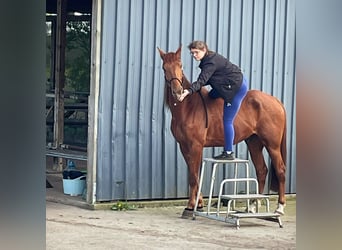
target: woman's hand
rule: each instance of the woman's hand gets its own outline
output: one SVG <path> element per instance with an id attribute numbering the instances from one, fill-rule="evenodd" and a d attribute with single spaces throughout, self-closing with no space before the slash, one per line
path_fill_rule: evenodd
<path id="1" fill-rule="evenodd" d="M 181 102 L 185 99 L 184 98 L 190 94 L 189 90 L 185 89 L 181 95 L 179 96 L 178 101 Z"/>

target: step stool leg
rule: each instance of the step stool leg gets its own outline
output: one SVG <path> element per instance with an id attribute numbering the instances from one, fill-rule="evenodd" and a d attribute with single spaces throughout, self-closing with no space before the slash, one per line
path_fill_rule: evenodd
<path id="1" fill-rule="evenodd" d="M 237 218 L 236 221 L 236 229 L 239 230 L 240 228 L 239 218 Z"/>
<path id="2" fill-rule="evenodd" d="M 227 211 L 226 218 L 228 218 L 231 211 L 230 210 L 231 203 L 232 201 L 235 202 L 233 200 L 229 200 L 227 204 Z"/>
<path id="3" fill-rule="evenodd" d="M 249 178 L 249 166 L 247 162 L 245 164 L 245 168 L 246 178 Z M 249 196 L 250 193 L 249 186 L 249 181 L 246 181 L 246 192 Z M 248 198 L 246 202 L 247 206 L 247 210 L 249 213 L 250 209 L 250 201 Z"/>
<path id="4" fill-rule="evenodd" d="M 214 186 L 215 178 L 217 163 L 215 163 L 212 168 L 212 174 L 210 186 L 209 197 L 207 208 L 207 214 L 208 216 L 211 210 L 211 206 L 213 191 Z"/>
<path id="5" fill-rule="evenodd" d="M 269 212 L 269 206 L 270 208 L 269 202 L 269 198 L 265 198 L 266 202 L 266 212 Z"/>
<path id="6" fill-rule="evenodd" d="M 234 178 L 236 181 L 238 174 L 238 165 L 239 164 L 235 163 L 234 170 Z M 233 194 L 236 195 L 237 193 L 237 183 L 238 182 L 234 181 L 234 190 Z M 236 210 L 236 202 L 234 199 L 233 204 L 233 205 L 232 209 L 235 210 Z"/>
<path id="7" fill-rule="evenodd" d="M 283 227 L 282 221 L 279 215 L 277 218 L 278 219 L 278 223 L 280 228 L 284 228 Z"/>

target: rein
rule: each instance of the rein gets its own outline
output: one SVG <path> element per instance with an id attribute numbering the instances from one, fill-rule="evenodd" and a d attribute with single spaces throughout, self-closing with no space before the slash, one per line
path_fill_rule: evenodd
<path id="1" fill-rule="evenodd" d="M 204 107 L 206 118 L 206 123 L 205 128 L 208 128 L 208 113 L 207 108 L 203 95 L 202 96 L 201 91 L 198 91 L 198 92 L 200 96 Z"/>
<path id="2" fill-rule="evenodd" d="M 206 121 L 205 122 L 205 128 L 208 128 L 208 113 L 207 108 L 203 95 L 202 96 L 201 91 L 197 91 L 200 96 L 200 97 L 202 101 L 205 112 Z M 180 78 L 174 77 L 169 80 L 164 75 L 165 80 L 168 84 L 170 87 L 170 85 L 173 80 L 177 80 L 181 85 L 182 87 L 183 85 L 183 80 L 185 77 L 183 73 L 182 78 L 182 80 L 178 79 Z"/>

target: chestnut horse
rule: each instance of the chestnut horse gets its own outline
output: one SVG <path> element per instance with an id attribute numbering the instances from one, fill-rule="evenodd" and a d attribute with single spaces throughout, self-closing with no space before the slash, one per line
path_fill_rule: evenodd
<path id="1" fill-rule="evenodd" d="M 171 52 L 167 53 L 158 48 L 163 64 L 162 66 L 165 74 L 165 102 L 172 114 L 171 127 L 172 134 L 180 146 L 181 151 L 188 167 L 190 192 L 186 210 L 193 210 L 195 204 L 199 183 L 199 170 L 202 161 L 203 147 L 216 147 L 224 145 L 223 118 L 223 99 L 219 98 L 213 99 L 208 96 L 208 90 L 204 88 L 188 97 L 183 100 L 183 102 L 178 102 L 178 98 L 185 88 L 189 88 L 190 83 L 182 72 L 181 51 L 181 45 L 176 52 Z M 286 113 L 283 104 L 276 98 L 263 92 L 256 90 L 249 90 L 242 103 L 239 111 L 234 121 L 235 135 L 234 144 L 245 141 L 256 170 L 256 174 L 259 185 L 259 193 L 263 192 L 268 171 L 263 155 L 262 151 L 265 146 L 271 159 L 271 167 L 275 170 L 271 180 L 271 190 L 279 192 L 277 212 L 284 215 L 285 199 L 286 141 Z M 198 206 L 203 208 L 203 200 L 201 194 Z"/>

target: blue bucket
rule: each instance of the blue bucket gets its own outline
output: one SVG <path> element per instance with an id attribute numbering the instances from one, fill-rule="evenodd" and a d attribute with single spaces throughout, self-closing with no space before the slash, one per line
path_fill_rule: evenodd
<path id="1" fill-rule="evenodd" d="M 86 186 L 86 176 L 80 176 L 80 177 L 73 179 L 63 179 L 63 186 L 64 194 L 67 194 L 73 196 L 82 195 Z"/>

